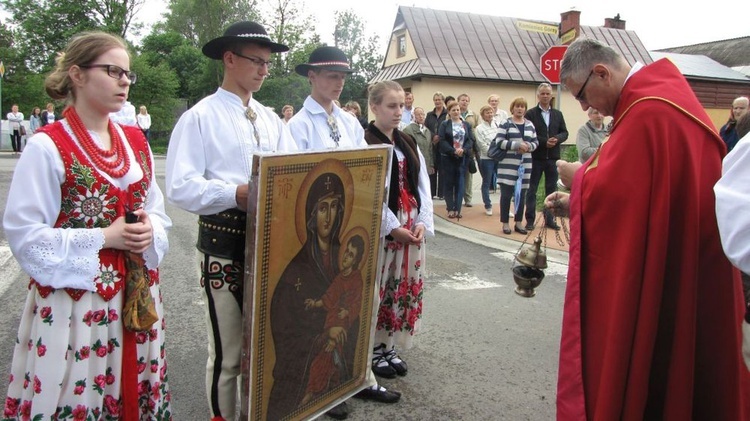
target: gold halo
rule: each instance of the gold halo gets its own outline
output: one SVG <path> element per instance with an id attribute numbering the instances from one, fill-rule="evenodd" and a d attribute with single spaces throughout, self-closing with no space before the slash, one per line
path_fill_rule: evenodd
<path id="1" fill-rule="evenodd" d="M 345 234 L 341 242 L 341 250 L 345 250 L 350 239 L 356 235 L 360 235 L 364 241 L 364 245 L 362 257 L 359 263 L 359 267 L 354 269 L 359 269 L 362 265 L 367 259 L 368 254 L 369 236 L 367 232 L 363 227 L 359 226 L 355 226 Z M 339 267 L 340 269 L 342 267 L 343 253 L 339 253 L 338 259 Z"/>
<path id="2" fill-rule="evenodd" d="M 306 242 L 306 222 L 307 217 L 305 208 L 309 191 L 314 181 L 323 174 L 328 173 L 332 173 L 338 176 L 341 180 L 343 185 L 345 197 L 344 208 L 344 214 L 342 220 L 342 224 L 339 232 L 343 231 L 346 227 L 351 216 L 354 191 L 352 175 L 348 169 L 340 160 L 332 159 L 326 159 L 314 166 L 307 174 L 303 180 L 297 195 L 295 210 L 295 222 L 297 235 L 301 244 Z"/>

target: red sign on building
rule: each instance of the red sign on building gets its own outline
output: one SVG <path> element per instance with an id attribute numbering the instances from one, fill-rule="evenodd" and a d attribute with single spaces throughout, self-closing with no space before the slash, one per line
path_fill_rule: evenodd
<path id="1" fill-rule="evenodd" d="M 563 57 L 568 47 L 564 44 L 559 46 L 551 46 L 540 58 L 540 71 L 551 84 L 560 84 L 560 65 Z"/>

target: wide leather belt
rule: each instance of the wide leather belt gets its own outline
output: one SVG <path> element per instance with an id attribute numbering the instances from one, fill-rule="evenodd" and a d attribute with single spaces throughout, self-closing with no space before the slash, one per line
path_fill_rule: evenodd
<path id="1" fill-rule="evenodd" d="M 198 250 L 204 253 L 222 258 L 243 261 L 246 241 L 246 213 L 236 209 L 231 209 L 216 214 L 199 216 L 199 232 L 197 246 Z"/>

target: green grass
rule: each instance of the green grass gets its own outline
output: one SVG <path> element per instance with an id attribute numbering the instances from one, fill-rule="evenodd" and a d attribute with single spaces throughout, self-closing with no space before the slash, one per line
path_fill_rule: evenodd
<path id="1" fill-rule="evenodd" d="M 568 162 L 578 162 L 578 154 L 577 149 L 575 145 L 569 145 L 563 144 L 562 149 L 561 158 Z M 536 196 L 536 209 L 541 210 L 544 205 L 544 201 L 546 197 L 544 188 L 545 182 L 545 178 L 543 173 L 539 183 Z"/>
<path id="2" fill-rule="evenodd" d="M 166 154 L 168 145 L 170 132 L 152 132 L 151 134 L 150 145 L 153 153 L 161 155 Z"/>

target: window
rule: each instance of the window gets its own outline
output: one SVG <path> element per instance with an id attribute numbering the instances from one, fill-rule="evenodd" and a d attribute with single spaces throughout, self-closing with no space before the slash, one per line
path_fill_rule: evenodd
<path id="1" fill-rule="evenodd" d="M 402 57 L 406 55 L 406 39 L 405 35 L 399 35 L 397 39 L 398 47 L 397 53 L 397 57 Z"/>

